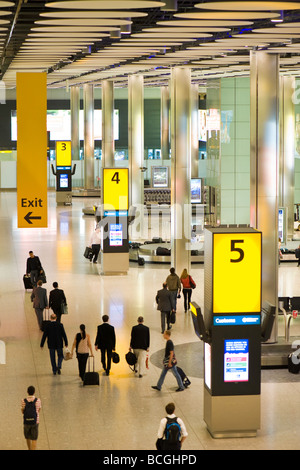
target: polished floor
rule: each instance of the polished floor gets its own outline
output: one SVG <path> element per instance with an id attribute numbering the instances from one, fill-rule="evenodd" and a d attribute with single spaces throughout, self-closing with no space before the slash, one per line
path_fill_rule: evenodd
<path id="1" fill-rule="evenodd" d="M 0 450 L 26 450 L 20 405 L 29 385 L 34 385 L 42 403 L 38 449 L 45 450 L 154 450 L 160 419 L 165 416 L 164 406 L 172 400 L 176 406 L 176 412 L 183 420 L 189 433 L 184 445 L 184 450 L 217 450 L 224 449 L 275 450 L 300 448 L 300 376 L 292 376 L 285 370 L 262 370 L 261 406 L 261 428 L 255 438 L 228 439 L 213 439 L 207 431 L 203 416 L 203 386 L 202 345 L 195 335 L 190 315 L 185 313 L 180 299 L 177 318 L 172 334 L 178 360 L 189 376 L 192 385 L 182 393 L 176 393 L 177 383 L 172 375 L 168 373 L 161 393 L 152 389 L 160 374 L 160 357 L 165 344 L 160 331 L 160 316 L 154 304 L 155 294 L 168 274 L 169 265 L 147 265 L 140 267 L 132 262 L 127 276 L 100 276 L 100 264 L 92 265 L 82 256 L 94 227 L 94 218 L 82 215 L 82 208 L 95 202 L 91 199 L 73 198 L 73 205 L 57 208 L 54 193 L 49 192 L 49 229 L 17 229 L 16 193 L 3 191 L 0 195 L 0 248 L 1 270 L 0 306 L 0 338 L 6 345 L 6 356 L 0 365 Z M 62 319 L 71 345 L 81 322 L 85 324 L 93 342 L 102 315 L 106 313 L 115 327 L 117 338 L 117 351 L 121 358 L 120 363 L 112 366 L 111 376 L 107 377 L 101 369 L 100 353 L 95 352 L 96 370 L 100 371 L 100 387 L 83 387 L 78 375 L 76 358 L 64 362 L 61 376 L 52 375 L 47 347 L 39 348 L 41 336 L 30 299 L 30 292 L 25 292 L 22 281 L 29 249 L 40 257 L 47 275 L 47 292 L 51 290 L 53 281 L 57 281 L 67 296 L 70 313 Z M 131 329 L 140 314 L 151 331 L 151 344 L 147 374 L 142 378 L 135 377 L 123 358 L 128 350 Z M 279 269 L 279 295 L 300 295 L 300 270 L 295 263 L 282 263 Z M 192 298 L 203 306 L 203 265 L 193 265 L 191 273 L 197 284 Z M 291 335 L 300 338 L 300 317 L 292 323 Z M 283 334 L 283 320 L 279 317 L 279 334 Z"/>

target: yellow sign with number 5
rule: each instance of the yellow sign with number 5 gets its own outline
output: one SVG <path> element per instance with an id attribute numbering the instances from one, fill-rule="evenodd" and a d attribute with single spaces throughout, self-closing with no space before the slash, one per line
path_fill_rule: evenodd
<path id="1" fill-rule="evenodd" d="M 104 210 L 113 210 L 118 211 L 123 210 L 127 211 L 129 206 L 129 183 L 128 168 L 104 168 L 103 171 L 102 192 L 103 192 L 102 202 Z"/>
<path id="2" fill-rule="evenodd" d="M 255 231 L 247 233 L 213 233 L 213 313 L 248 313 L 261 311 L 261 233 Z"/>

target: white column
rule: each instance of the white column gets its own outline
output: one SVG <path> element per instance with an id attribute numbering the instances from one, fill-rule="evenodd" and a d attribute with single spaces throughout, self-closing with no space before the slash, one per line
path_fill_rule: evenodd
<path id="1" fill-rule="evenodd" d="M 84 189 L 94 189 L 94 92 L 93 85 L 87 84 L 83 86 L 84 98 Z"/>
<path id="2" fill-rule="evenodd" d="M 189 68 L 173 68 L 171 75 L 171 263 L 179 276 L 185 267 L 189 272 L 191 263 L 190 249 L 191 231 L 190 181 L 191 175 L 191 73 Z"/>
<path id="3" fill-rule="evenodd" d="M 115 150 L 114 141 L 114 85 L 113 81 L 105 80 L 102 83 L 102 167 L 110 168 L 114 167 L 114 148 Z"/>
<path id="4" fill-rule="evenodd" d="M 70 88 L 70 97 L 71 119 L 71 140 L 72 156 L 72 160 L 80 160 L 80 147 L 79 124 L 80 100 L 80 87 L 75 86 Z"/>
<path id="5" fill-rule="evenodd" d="M 280 79 L 280 149 L 279 172 L 279 206 L 285 208 L 287 212 L 287 220 L 286 231 L 287 239 L 292 240 L 294 232 L 294 200 L 295 178 L 295 108 L 293 100 L 293 96 L 295 89 L 295 77 L 283 76 Z"/>
<path id="6" fill-rule="evenodd" d="M 251 226 L 261 231 L 263 243 L 262 252 L 262 304 L 268 303 L 278 306 L 278 178 L 279 156 L 279 56 L 275 54 L 269 54 L 264 51 L 250 51 L 250 76 L 251 96 L 250 119 L 250 140 L 251 144 L 250 165 L 250 218 Z M 278 330 L 276 320 L 269 342 L 277 342 Z"/>
<path id="7" fill-rule="evenodd" d="M 144 81 L 142 75 L 133 75 L 128 77 L 128 148 L 129 170 L 129 200 L 130 205 L 137 207 L 138 210 L 135 227 L 134 226 L 135 239 L 143 238 L 144 203 L 144 178 L 142 170 L 144 163 Z"/>

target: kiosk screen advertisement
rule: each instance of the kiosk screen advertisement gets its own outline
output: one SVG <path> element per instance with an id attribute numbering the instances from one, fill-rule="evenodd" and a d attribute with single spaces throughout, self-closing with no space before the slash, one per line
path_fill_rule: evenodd
<path id="1" fill-rule="evenodd" d="M 123 245 L 123 235 L 122 224 L 110 224 L 109 233 L 109 242 L 110 246 L 114 247 L 118 247 Z"/>
<path id="2" fill-rule="evenodd" d="M 224 341 L 224 382 L 245 382 L 249 381 L 249 339 L 229 339 Z"/>
<path id="3" fill-rule="evenodd" d="M 202 190 L 201 185 L 201 179 L 199 178 L 192 178 L 191 181 L 191 203 L 200 203 L 202 202 L 201 193 Z"/>
<path id="4" fill-rule="evenodd" d="M 69 186 L 69 181 L 68 174 L 60 174 L 59 181 L 59 185 L 61 189 L 66 188 L 70 187 Z"/>

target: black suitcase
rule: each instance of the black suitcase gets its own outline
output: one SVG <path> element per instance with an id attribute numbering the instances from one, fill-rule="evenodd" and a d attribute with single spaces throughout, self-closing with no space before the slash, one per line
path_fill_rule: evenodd
<path id="1" fill-rule="evenodd" d="M 185 388 L 187 388 L 190 384 L 191 386 L 191 382 L 188 378 L 184 372 L 181 368 L 177 366 L 177 369 L 182 381 Z"/>
<path id="2" fill-rule="evenodd" d="M 29 289 L 33 289 L 33 287 L 30 276 L 28 276 L 25 274 L 24 273 L 23 280 L 25 290 Z"/>
<path id="3" fill-rule="evenodd" d="M 93 356 L 89 356 L 88 361 L 88 370 L 84 375 L 83 386 L 90 385 L 99 385 L 99 373 L 97 372 L 95 372 L 94 361 L 94 356 L 93 359 L 93 371 L 90 370 L 90 358 Z"/>
<path id="4" fill-rule="evenodd" d="M 156 251 L 156 255 L 159 256 L 170 256 L 171 254 L 171 250 L 165 247 L 159 247 L 161 246 L 157 247 Z"/>
<path id="5" fill-rule="evenodd" d="M 300 371 L 300 360 L 298 356 L 293 353 L 292 353 L 288 355 L 288 369 L 289 373 L 296 374 L 298 374 Z"/>

